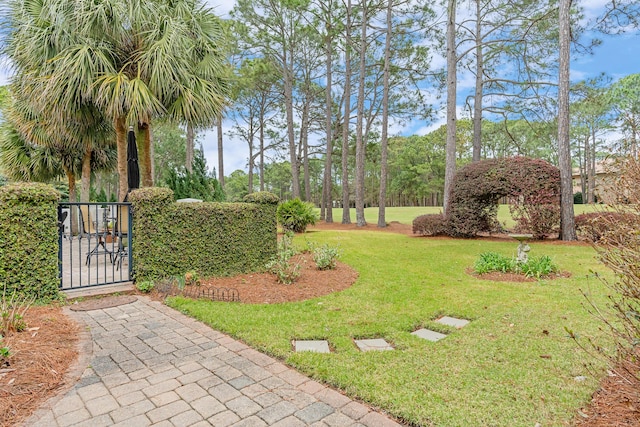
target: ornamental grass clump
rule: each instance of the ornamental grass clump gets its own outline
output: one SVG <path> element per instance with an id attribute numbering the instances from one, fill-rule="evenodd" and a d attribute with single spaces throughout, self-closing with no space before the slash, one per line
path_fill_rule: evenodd
<path id="1" fill-rule="evenodd" d="M 337 260 L 340 256 L 340 252 L 338 247 L 334 247 L 327 244 L 319 245 L 319 246 L 311 243 L 307 243 L 312 253 L 314 261 L 318 270 L 331 270 L 335 269 L 337 264 Z"/>

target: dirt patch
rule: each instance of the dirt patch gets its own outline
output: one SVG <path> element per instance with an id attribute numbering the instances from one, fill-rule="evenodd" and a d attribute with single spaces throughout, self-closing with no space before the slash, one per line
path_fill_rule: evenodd
<path id="1" fill-rule="evenodd" d="M 78 329 L 76 324 L 62 313 L 61 307 L 49 306 L 45 307 L 31 307 L 25 315 L 28 330 L 18 333 L 12 333 L 4 339 L 5 345 L 9 347 L 11 352 L 8 365 L 0 369 L 0 426 L 14 426 L 23 421 L 47 399 L 56 392 L 63 382 L 65 374 L 77 356 Z"/>

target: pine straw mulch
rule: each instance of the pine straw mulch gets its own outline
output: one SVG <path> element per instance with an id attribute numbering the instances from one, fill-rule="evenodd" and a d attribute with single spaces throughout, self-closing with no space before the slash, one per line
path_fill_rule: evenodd
<path id="1" fill-rule="evenodd" d="M 65 375 L 78 356 L 77 344 L 78 340 L 78 325 L 62 313 L 62 309 L 57 306 L 33 306 L 24 314 L 28 329 L 20 333 L 14 332 L 4 338 L 4 344 L 10 348 L 11 354 L 7 366 L 0 367 L 0 426 L 5 427 L 17 425 L 28 417 L 48 398 L 54 395 L 64 383 Z"/>
<path id="2" fill-rule="evenodd" d="M 60 392 L 65 385 L 74 378 L 64 377 L 78 357 L 78 336 L 82 333 L 74 322 L 64 315 L 60 306 L 32 307 L 25 316 L 29 327 L 40 329 L 13 334 L 5 338 L 5 344 L 11 348 L 10 366 L 0 369 L 0 427 L 14 426 L 25 420 L 49 398 Z M 302 264 L 301 277 L 292 285 L 284 285 L 277 283 L 271 274 L 251 274 L 225 278 L 216 278 L 203 283 L 203 287 L 230 287 L 239 290 L 241 303 L 276 303 L 308 299 L 345 289 L 355 282 L 358 273 L 345 264 L 339 262 L 337 270 L 317 271 L 309 254 L 302 254 L 298 259 Z M 592 402 L 577 413 L 574 423 L 577 427 L 594 427 L 615 426 L 628 427 L 640 425 L 640 381 L 630 383 L 620 377 L 608 376 L 602 380 L 601 388 L 594 393 Z M 398 233 L 414 237 L 411 226 L 392 222 L 385 228 L 378 228 L 374 223 L 360 228 L 353 224 L 345 225 L 338 223 L 328 224 L 321 222 L 308 231 L 325 230 L 362 230 Z M 504 241 L 511 238 L 505 235 L 482 236 L 481 239 Z M 542 243 L 563 245 L 572 243 L 548 240 Z M 508 281 L 521 281 L 518 277 L 509 277 Z M 161 294 L 156 293 L 154 298 L 162 298 Z M 430 237 L 434 239 L 446 239 L 446 237 Z"/>

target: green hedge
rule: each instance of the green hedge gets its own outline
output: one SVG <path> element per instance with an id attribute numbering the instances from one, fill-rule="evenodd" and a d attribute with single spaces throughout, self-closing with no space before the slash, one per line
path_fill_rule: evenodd
<path id="1" fill-rule="evenodd" d="M 173 191 L 165 188 L 143 188 L 132 192 L 129 196 L 133 209 L 133 258 L 136 281 L 153 280 L 170 276 L 181 275 L 188 271 L 195 271 L 201 276 L 225 276 L 262 270 L 267 262 L 276 254 L 277 243 L 276 212 L 278 197 L 270 193 L 257 193 L 249 195 L 244 199 L 253 203 L 173 203 Z"/>
<path id="2" fill-rule="evenodd" d="M 17 291 L 36 298 L 41 301 L 48 301 L 58 297 L 58 248 L 57 205 L 60 193 L 48 185 L 37 183 L 20 183 L 0 187 L 0 283 L 6 283 L 8 292 Z"/>

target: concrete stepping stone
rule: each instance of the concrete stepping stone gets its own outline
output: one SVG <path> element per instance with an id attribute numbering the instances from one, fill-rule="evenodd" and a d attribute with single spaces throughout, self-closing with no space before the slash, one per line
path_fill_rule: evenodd
<path id="1" fill-rule="evenodd" d="M 437 332 L 423 328 L 412 332 L 412 335 L 425 339 L 429 341 L 436 342 L 446 337 L 447 335 Z"/>
<path id="2" fill-rule="evenodd" d="M 382 338 L 376 339 L 366 339 L 354 340 L 357 346 L 360 350 L 364 352 L 369 351 L 379 351 L 394 350 L 394 348 Z"/>
<path id="3" fill-rule="evenodd" d="M 436 320 L 436 322 L 446 325 L 454 327 L 458 329 L 459 329 L 465 326 L 470 323 L 469 320 L 456 318 L 447 316 L 444 316 Z"/>
<path id="4" fill-rule="evenodd" d="M 307 352 L 326 353 L 330 353 L 330 349 L 327 340 L 295 340 L 294 343 L 295 352 Z"/>

